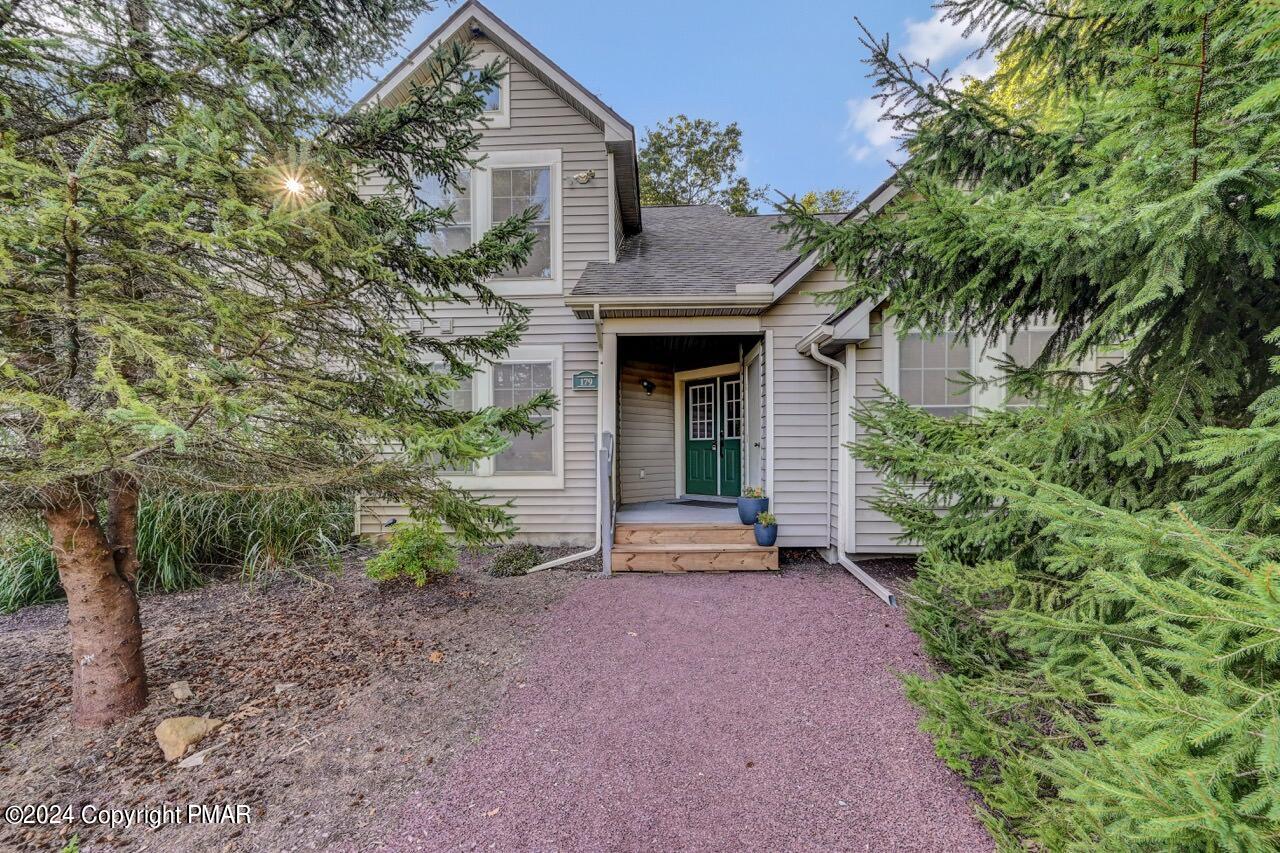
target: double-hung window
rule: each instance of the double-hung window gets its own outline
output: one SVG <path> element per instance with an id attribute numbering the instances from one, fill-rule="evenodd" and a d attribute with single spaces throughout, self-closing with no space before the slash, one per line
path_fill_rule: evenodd
<path id="1" fill-rule="evenodd" d="M 1012 332 L 1005 337 L 1005 353 L 1010 360 L 1019 367 L 1031 367 L 1043 353 L 1054 332 L 1054 327 L 1035 325 Z M 1004 402 L 1005 406 L 1011 408 L 1031 406 L 1032 401 L 1023 395 L 1008 393 Z"/>
<path id="2" fill-rule="evenodd" d="M 491 169 L 490 195 L 491 223 L 495 224 L 533 209 L 535 213 L 529 227 L 535 236 L 535 241 L 531 254 L 522 267 L 506 271 L 501 277 L 512 279 L 550 279 L 554 277 L 552 259 L 551 198 L 551 165 L 496 168 Z"/>
<path id="3" fill-rule="evenodd" d="M 456 186 L 448 185 L 437 176 L 428 176 L 420 179 L 417 192 L 417 200 L 420 205 L 438 209 L 453 207 L 452 220 L 439 226 L 435 232 L 425 232 L 419 236 L 419 241 L 437 255 L 444 255 L 467 248 L 473 243 L 473 205 L 471 189 L 472 175 L 470 171 L 458 173 Z"/>
<path id="4" fill-rule="evenodd" d="M 529 227 L 535 238 L 529 258 L 522 266 L 502 271 L 489 283 L 492 289 L 505 296 L 552 295 L 561 293 L 561 153 L 559 149 L 518 152 L 487 152 L 474 171 L 457 176 L 457 186 L 444 186 L 437 178 L 422 179 L 417 194 L 419 203 L 440 208 L 454 205 L 453 221 L 422 237 L 423 243 L 441 255 L 471 245 L 493 226 L 530 209 L 534 211 Z"/>
<path id="5" fill-rule="evenodd" d="M 456 484 L 479 491 L 560 488 L 563 484 L 563 426 L 561 422 L 562 409 L 542 411 L 533 418 L 543 428 L 534 435 L 521 434 L 508 436 L 510 446 L 493 457 L 480 461 L 469 475 L 452 477 Z M 523 404 L 546 391 L 560 397 L 563 393 L 562 346 L 522 346 L 513 347 L 501 361 L 483 367 L 474 374 L 469 398 L 475 409 L 491 406 L 510 408 Z"/>

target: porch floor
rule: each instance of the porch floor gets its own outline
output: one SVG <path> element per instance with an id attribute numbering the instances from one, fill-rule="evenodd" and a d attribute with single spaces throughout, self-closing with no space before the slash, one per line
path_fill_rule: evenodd
<path id="1" fill-rule="evenodd" d="M 651 501 L 621 505 L 615 514 L 616 522 L 622 524 L 651 523 L 735 523 L 740 523 L 737 512 L 736 503 L 726 503 L 721 506 L 701 506 L 673 500 Z"/>

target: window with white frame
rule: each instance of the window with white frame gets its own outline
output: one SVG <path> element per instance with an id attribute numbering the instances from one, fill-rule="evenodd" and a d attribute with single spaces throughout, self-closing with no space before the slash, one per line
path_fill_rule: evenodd
<path id="1" fill-rule="evenodd" d="M 951 332 L 945 332 L 932 336 L 912 331 L 898 340 L 897 393 L 905 402 L 915 405 L 936 416 L 951 417 L 970 413 L 972 404 L 972 390 L 962 374 L 972 371 L 972 348 L 968 341 Z"/>
<path id="2" fill-rule="evenodd" d="M 493 368 L 493 405 L 504 408 L 511 408 L 527 403 L 542 393 L 556 390 L 554 361 L 521 360 L 496 364 Z M 494 457 L 494 471 L 500 474 L 551 474 L 555 471 L 554 411 L 535 416 L 534 421 L 543 427 L 536 435 L 522 434 L 512 437 L 511 446 Z"/>
<path id="3" fill-rule="evenodd" d="M 484 114 L 490 114 L 500 113 L 502 109 L 502 84 L 499 82 L 480 93 L 484 101 Z M 476 67 L 467 69 L 461 74 L 465 82 L 472 83 L 479 80 L 483 69 Z"/>
<path id="4" fill-rule="evenodd" d="M 560 488 L 563 484 L 563 433 L 559 409 L 540 412 L 534 419 L 543 427 L 537 434 L 508 436 L 510 446 L 495 456 L 477 463 L 473 471 L 451 478 L 456 484 L 465 488 L 490 489 Z M 511 349 L 501 361 L 481 367 L 472 377 L 469 397 L 461 386 L 454 392 L 457 404 L 467 398 L 471 408 L 478 409 L 490 406 L 509 408 L 525 403 L 544 392 L 550 392 L 558 396 L 562 394 L 563 354 L 560 345 L 521 345 Z"/>
<path id="5" fill-rule="evenodd" d="M 520 268 L 507 271 L 500 277 L 520 279 L 549 279 L 554 277 L 551 212 L 552 196 L 552 170 L 550 166 L 529 166 L 525 167 L 493 168 L 490 175 L 491 222 L 495 224 L 531 209 L 537 211 L 529 227 L 536 239 L 528 260 Z"/>
<path id="6" fill-rule="evenodd" d="M 419 242 L 438 255 L 444 255 L 470 247 L 473 240 L 473 205 L 471 189 L 472 176 L 469 170 L 458 174 L 456 185 L 450 185 L 437 176 L 426 176 L 419 181 L 417 199 L 420 205 L 438 209 L 443 209 L 453 205 L 452 221 L 439 226 L 434 232 L 427 232 L 419 235 Z"/>
<path id="7" fill-rule="evenodd" d="M 510 127 L 510 78 L 512 66 L 507 56 L 491 51 L 485 51 L 478 54 L 471 60 L 472 68 L 463 72 L 464 78 L 470 81 L 476 79 L 481 74 L 481 69 L 499 61 L 503 63 L 502 74 L 496 85 L 480 94 L 485 102 L 482 116 L 476 127 L 505 128 Z"/>
<path id="8" fill-rule="evenodd" d="M 447 390 L 444 396 L 445 405 L 451 410 L 459 412 L 469 412 L 475 410 L 475 376 L 461 376 L 453 375 L 452 379 L 455 384 Z M 459 468 L 443 467 L 441 473 L 452 474 L 465 474 L 474 473 L 474 464 Z M 438 362 L 432 365 L 432 371 L 443 374 L 447 372 L 447 366 L 442 362 Z"/>
<path id="9" fill-rule="evenodd" d="M 1012 362 L 1020 367 L 1030 367 L 1041 356 L 1054 333 L 1054 328 L 1045 326 L 1034 326 L 1015 331 L 1006 338 L 1005 353 Z M 1024 407 L 1030 405 L 1032 401 L 1024 396 L 1010 393 L 1005 402 L 1006 407 Z"/>

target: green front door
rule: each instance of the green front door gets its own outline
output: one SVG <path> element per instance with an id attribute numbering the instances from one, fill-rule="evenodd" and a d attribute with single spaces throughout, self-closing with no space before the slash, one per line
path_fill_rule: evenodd
<path id="1" fill-rule="evenodd" d="M 718 495 L 718 443 L 717 414 L 718 380 L 711 380 L 686 385 L 685 493 L 693 495 Z"/>
<path id="2" fill-rule="evenodd" d="M 720 459 L 719 494 L 723 496 L 736 497 L 741 494 L 743 405 L 742 382 L 739 376 L 721 378 L 720 435 Z"/>
<path id="3" fill-rule="evenodd" d="M 734 376 L 691 382 L 686 386 L 685 461 L 685 493 L 693 495 L 737 497 L 741 492 L 742 444 L 742 385 L 740 377 Z"/>

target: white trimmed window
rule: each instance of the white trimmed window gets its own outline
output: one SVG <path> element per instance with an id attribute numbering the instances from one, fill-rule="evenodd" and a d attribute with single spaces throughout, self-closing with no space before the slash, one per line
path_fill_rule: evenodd
<path id="1" fill-rule="evenodd" d="M 423 179 L 418 189 L 419 203 L 436 207 L 455 206 L 453 223 L 421 237 L 423 244 L 442 254 L 470 246 L 495 224 L 532 208 L 537 212 L 530 228 L 536 239 L 531 255 L 523 267 L 502 272 L 490 282 L 490 287 L 501 295 L 518 297 L 524 295 L 560 295 L 562 287 L 562 234 L 561 149 L 518 152 L 488 152 L 474 171 L 459 176 L 457 187 L 442 186 L 438 178 Z"/>
<path id="2" fill-rule="evenodd" d="M 492 168 L 490 175 L 490 223 L 495 224 L 521 214 L 530 208 L 537 211 L 529 227 L 537 238 L 529 257 L 521 268 L 509 270 L 499 276 L 505 279 L 527 280 L 534 279 L 548 280 L 555 277 L 552 260 L 554 236 L 551 229 L 552 169 L 550 165 Z"/>
<path id="3" fill-rule="evenodd" d="M 452 411 L 467 412 L 475 410 L 475 375 L 466 377 L 454 376 L 455 386 L 450 389 L 445 396 L 445 403 Z M 470 473 L 474 466 L 469 466 L 465 468 L 442 468 L 443 473 L 455 475 Z M 438 362 L 432 365 L 432 371 L 443 374 L 448 371 L 444 362 Z"/>
<path id="4" fill-rule="evenodd" d="M 479 462 L 472 474 L 451 477 L 457 486 L 479 490 L 559 489 L 563 487 L 564 429 L 561 421 L 562 408 L 541 413 L 536 418 L 544 427 L 537 435 L 509 435 L 510 447 L 493 457 Z M 514 347 L 500 362 L 480 368 L 472 377 L 471 400 L 475 410 L 490 406 L 509 408 L 526 402 L 544 391 L 549 391 L 563 399 L 563 351 L 560 345 Z M 465 393 L 459 388 L 456 394 Z"/>
<path id="5" fill-rule="evenodd" d="M 1005 338 L 1005 353 L 1018 367 L 1029 367 L 1041 356 L 1054 333 L 1056 327 L 1037 325 L 1012 332 Z M 1007 394 L 1004 403 L 1005 407 L 1015 408 L 1031 405 L 1031 400 L 1021 395 Z"/>
<path id="6" fill-rule="evenodd" d="M 500 128 L 510 128 L 510 77 L 512 70 L 512 64 L 506 56 L 495 52 L 480 52 L 472 61 L 473 67 L 463 74 L 468 79 L 473 79 L 479 75 L 481 69 L 496 61 L 505 61 L 504 73 L 497 86 L 484 93 L 485 103 L 484 113 L 479 125 L 483 127 Z"/>
<path id="7" fill-rule="evenodd" d="M 453 206 L 454 210 L 452 222 L 441 225 L 435 232 L 419 234 L 419 242 L 438 255 L 446 255 L 469 247 L 473 241 L 473 202 L 471 190 L 472 174 L 467 170 L 457 175 L 457 186 L 449 186 L 437 176 L 428 176 L 419 180 L 417 198 L 420 205 L 440 209 Z"/>
<path id="8" fill-rule="evenodd" d="M 973 372 L 973 349 L 968 341 L 951 332 L 945 332 L 931 337 L 918 332 L 911 332 L 898 339 L 897 392 L 906 402 L 920 407 L 932 415 L 943 417 L 953 417 L 970 413 L 973 405 L 972 391 L 963 374 Z"/>

